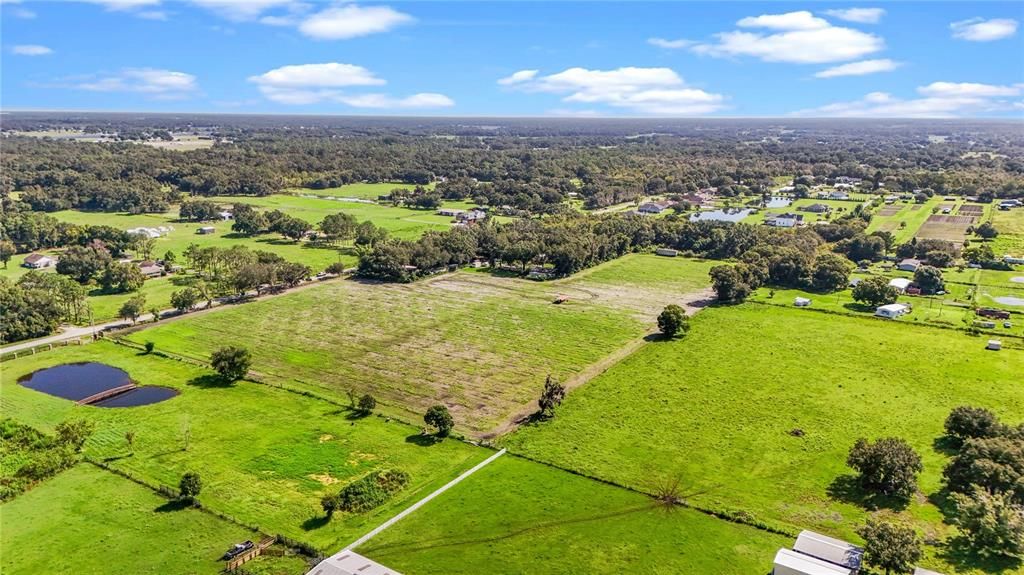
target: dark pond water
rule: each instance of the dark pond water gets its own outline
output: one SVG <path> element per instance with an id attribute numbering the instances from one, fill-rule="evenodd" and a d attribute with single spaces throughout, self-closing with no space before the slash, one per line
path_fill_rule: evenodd
<path id="1" fill-rule="evenodd" d="M 74 401 L 78 401 L 100 393 L 133 383 L 128 373 L 118 368 L 97 362 L 84 362 L 60 365 L 36 371 L 19 379 L 19 383 L 25 387 L 51 395 Z M 168 399 L 179 393 L 174 389 L 156 386 L 142 386 L 93 404 L 102 407 L 124 407 L 150 404 Z"/>
<path id="2" fill-rule="evenodd" d="M 91 404 L 98 407 L 114 408 L 117 407 L 130 407 L 157 403 L 171 398 L 177 395 L 178 391 L 171 388 L 159 386 L 142 386 L 99 402 Z"/>

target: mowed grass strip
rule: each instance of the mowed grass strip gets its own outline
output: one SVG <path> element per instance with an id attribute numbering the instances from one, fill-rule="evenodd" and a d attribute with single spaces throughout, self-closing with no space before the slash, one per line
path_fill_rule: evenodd
<path id="1" fill-rule="evenodd" d="M 219 346 L 232 344 L 250 348 L 255 359 L 254 370 L 269 380 L 302 386 L 345 399 L 349 391 L 373 394 L 385 409 L 409 421 L 418 421 L 431 404 L 447 403 L 461 429 L 468 432 L 486 431 L 539 395 L 547 374 L 563 380 L 646 332 L 654 323 L 652 314 L 641 321 L 635 309 L 619 308 L 616 299 L 561 285 L 497 278 L 475 273 L 459 273 L 409 285 L 368 284 L 355 281 L 332 282 L 276 298 L 162 324 L 131 334 L 133 342 L 153 341 L 158 348 L 204 359 Z M 568 293 L 571 301 L 560 305 L 552 304 L 557 295 Z"/>
<path id="2" fill-rule="evenodd" d="M 792 544 L 790 539 L 681 508 L 665 509 L 647 497 L 510 455 L 499 459 L 355 550 L 401 573 L 430 574 L 513 574 L 533 572 L 551 574 L 690 573 L 736 575 L 768 572 L 776 549 Z"/>
<path id="3" fill-rule="evenodd" d="M 940 490 L 941 471 L 947 459 L 933 444 L 943 433 L 943 421 L 953 407 L 966 404 L 991 408 L 1006 422 L 1024 421 L 1024 390 L 1020 388 L 1024 354 L 1021 350 L 984 351 L 985 341 L 961 332 L 749 303 L 741 306 L 709 308 L 696 316 L 691 332 L 684 339 L 651 343 L 570 395 L 552 421 L 523 428 L 500 442 L 510 449 L 548 462 L 653 493 L 663 482 L 678 478 L 690 501 L 702 507 L 746 513 L 751 518 L 792 529 L 812 528 L 850 539 L 866 514 L 848 487 L 852 471 L 844 465 L 848 451 L 857 438 L 903 437 L 922 455 L 925 470 L 918 484 L 923 495 L 911 501 L 909 513 L 928 534 L 944 533 L 939 511 L 924 498 Z"/>
<path id="4" fill-rule="evenodd" d="M 83 462 L 0 507 L 3 527 L 0 531 L 0 544 L 4 551 L 0 560 L 0 570 L 6 575 L 37 575 L 47 573 L 73 573 L 81 575 L 132 574 L 186 575 L 219 573 L 224 566 L 219 557 L 232 543 L 258 538 L 257 534 L 198 510 L 176 506 L 147 488 Z"/>
<path id="5" fill-rule="evenodd" d="M 0 407 L 5 415 L 49 433 L 58 422 L 79 416 L 96 422 L 97 431 L 85 446 L 85 453 L 152 483 L 176 487 L 183 472 L 198 471 L 204 482 L 201 503 L 270 533 L 281 533 L 332 552 L 489 455 L 489 451 L 453 440 L 424 446 L 416 428 L 377 416 L 358 418 L 328 402 L 249 382 L 225 385 L 209 371 L 168 359 L 138 354 L 133 350 L 104 341 L 79 347 L 64 348 L 5 363 L 0 381 Z M 43 367 L 79 361 L 96 361 L 122 368 L 140 385 L 165 385 L 180 390 L 180 395 L 161 403 L 131 408 L 103 408 L 81 405 L 19 386 L 16 379 Z M 399 468 L 411 474 L 411 484 L 388 504 L 362 515 L 337 514 L 330 522 L 323 522 L 319 499 L 373 470 Z M 130 431 L 135 433 L 134 450 L 130 451 L 123 436 Z"/>

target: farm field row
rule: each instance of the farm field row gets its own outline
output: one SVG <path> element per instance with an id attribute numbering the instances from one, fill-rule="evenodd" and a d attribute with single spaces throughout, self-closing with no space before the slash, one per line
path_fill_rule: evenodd
<path id="1" fill-rule="evenodd" d="M 344 398 L 349 391 L 374 394 L 386 411 L 417 422 L 428 406 L 441 401 L 449 406 L 460 428 L 471 433 L 483 433 L 538 397 L 547 374 L 563 381 L 653 328 L 655 315 L 668 303 L 683 303 L 684 295 L 707 287 L 709 262 L 636 256 L 611 262 L 578 279 L 548 284 L 462 272 L 410 285 L 375 284 L 352 281 L 335 282 L 232 309 L 152 326 L 129 336 L 135 342 L 153 341 L 159 349 L 205 359 L 214 348 L 232 343 L 252 349 L 255 371 L 269 381 L 280 381 Z M 613 281 L 630 270 L 650 265 L 653 270 L 649 279 L 636 275 L 637 286 Z M 557 297 L 568 297 L 567 303 L 552 305 Z"/>
<path id="2" fill-rule="evenodd" d="M 920 495 L 912 500 L 904 514 L 933 539 L 942 540 L 952 531 L 929 498 L 941 490 L 941 471 L 947 458 L 934 447 L 949 409 L 965 403 L 990 408 L 1006 421 L 1024 421 L 1024 395 L 1018 393 L 1019 374 L 1024 372 L 1024 350 L 1006 349 L 997 353 L 984 350 L 985 341 L 960 332 L 749 303 L 708 309 L 697 315 L 686 338 L 650 343 L 570 395 L 552 421 L 524 427 L 499 442 L 514 452 L 651 493 L 668 481 L 679 480 L 687 500 L 697 506 L 730 512 L 791 530 L 814 529 L 852 540 L 866 513 L 850 483 L 853 472 L 845 466 L 846 454 L 857 438 L 903 437 L 921 454 L 925 469 L 919 480 Z M 931 548 L 927 565 L 967 572 L 972 568 L 941 548 Z"/>
<path id="3" fill-rule="evenodd" d="M 329 551 L 342 546 L 486 457 L 489 452 L 457 441 L 423 444 L 417 428 L 378 416 L 354 417 L 351 411 L 323 401 L 246 381 L 227 386 L 210 371 L 165 358 L 141 354 L 129 348 L 106 342 L 59 349 L 6 363 L 0 378 L 0 405 L 5 416 L 49 433 L 56 424 L 71 417 L 89 418 L 98 428 L 85 447 L 85 454 L 155 484 L 174 486 L 185 471 L 197 471 L 204 479 L 201 503 L 269 533 L 280 533 Z M 131 408 L 104 408 L 83 406 L 18 385 L 18 378 L 42 368 L 60 364 L 93 361 L 124 369 L 139 385 L 159 385 L 176 389 L 180 395 L 159 403 Z M 371 471 L 390 468 L 402 469 L 411 475 L 411 484 L 389 503 L 362 515 L 338 514 L 330 521 L 324 521 L 320 498 Z M 134 448 L 129 450 L 124 437 L 128 430 L 135 433 Z"/>
<path id="4" fill-rule="evenodd" d="M 923 203 L 901 201 L 891 205 L 883 205 L 874 209 L 872 220 L 865 232 L 886 231 L 892 233 L 896 244 L 904 243 L 913 238 L 919 229 L 932 213 L 933 209 L 942 203 L 941 197 L 933 197 Z"/>

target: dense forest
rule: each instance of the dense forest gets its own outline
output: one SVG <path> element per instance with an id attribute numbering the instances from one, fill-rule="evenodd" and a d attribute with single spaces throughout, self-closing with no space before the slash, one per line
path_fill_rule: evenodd
<path id="1" fill-rule="evenodd" d="M 863 178 L 894 192 L 928 188 L 937 192 L 1003 197 L 1019 195 L 1024 187 L 1024 136 L 1015 124 L 987 123 L 905 122 L 898 126 L 860 121 L 822 123 L 816 120 L 760 121 L 666 121 L 644 120 L 555 121 L 407 120 L 269 117 L 249 122 L 230 116 L 124 118 L 113 114 L 43 120 L 27 113 L 5 118 L 0 184 L 3 196 L 17 190 L 33 210 L 50 211 L 71 208 L 139 213 L 164 211 L 185 196 L 263 196 L 291 188 L 327 188 L 354 182 L 439 183 L 438 192 L 448 199 L 470 199 L 492 206 L 508 206 L 533 213 L 556 213 L 570 193 L 578 195 L 590 209 L 633 199 L 642 192 L 682 194 L 713 186 L 726 196 L 764 191 L 776 177 L 805 174 L 821 178 L 844 176 Z M 218 142 L 213 148 L 184 151 L 161 150 L 137 143 L 138 138 L 165 139 L 170 130 L 204 134 Z M 120 141 L 95 143 L 18 135 L 20 130 L 57 128 L 116 134 Z"/>

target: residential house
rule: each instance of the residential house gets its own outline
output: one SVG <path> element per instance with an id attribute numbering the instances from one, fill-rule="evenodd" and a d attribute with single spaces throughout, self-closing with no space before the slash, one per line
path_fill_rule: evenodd
<path id="1" fill-rule="evenodd" d="M 147 227 L 139 227 L 126 230 L 126 233 L 134 235 L 140 235 L 152 238 L 158 238 L 164 235 L 164 232 L 157 228 Z"/>
<path id="2" fill-rule="evenodd" d="M 768 214 L 765 218 L 765 224 L 771 226 L 785 228 L 792 228 L 797 226 L 802 223 L 803 216 L 801 215 L 790 213 L 784 213 L 780 214 Z"/>
<path id="3" fill-rule="evenodd" d="M 874 315 L 880 317 L 891 319 L 895 319 L 910 312 L 910 305 L 895 303 L 878 307 Z"/>
<path id="4" fill-rule="evenodd" d="M 158 277 L 164 273 L 164 267 L 153 261 L 143 261 L 138 264 L 141 273 L 147 278 Z"/>
<path id="5" fill-rule="evenodd" d="M 902 293 L 906 292 L 911 285 L 912 284 L 912 280 L 905 278 L 893 278 L 888 285 L 894 288 L 899 292 Z"/>
<path id="6" fill-rule="evenodd" d="M 660 214 L 674 205 L 674 202 L 668 201 L 655 201 L 645 203 L 639 206 L 637 210 L 639 213 L 646 214 Z"/>
<path id="7" fill-rule="evenodd" d="M 804 211 L 814 213 L 827 213 L 831 211 L 831 207 L 825 204 L 815 203 L 798 209 Z"/>
<path id="8" fill-rule="evenodd" d="M 853 186 L 861 183 L 862 179 L 857 177 L 839 176 L 834 179 L 836 184 L 840 184 Z"/>
<path id="9" fill-rule="evenodd" d="M 487 216 L 486 212 L 477 208 L 473 209 L 456 215 L 456 220 L 461 223 L 467 224 L 485 220 Z"/>
<path id="10" fill-rule="evenodd" d="M 437 211 L 438 215 L 442 216 L 455 217 L 461 214 L 465 213 L 465 210 L 460 209 L 448 208 L 442 208 Z"/>
<path id="11" fill-rule="evenodd" d="M 922 261 L 912 258 L 906 258 L 901 261 L 897 264 L 896 268 L 901 271 L 914 272 L 922 265 Z"/>
<path id="12" fill-rule="evenodd" d="M 233 213 L 230 211 L 225 211 L 220 211 L 218 214 L 220 218 L 220 219 L 225 221 L 233 219 Z"/>
<path id="13" fill-rule="evenodd" d="M 836 200 L 849 200 L 850 198 L 849 194 L 841 190 L 845 188 L 840 188 L 840 185 L 837 185 L 835 190 L 827 194 L 827 199 Z M 852 186 L 845 186 L 846 189 L 852 188 Z"/>
<path id="14" fill-rule="evenodd" d="M 22 266 L 31 269 L 40 269 L 50 267 L 56 264 L 55 259 L 45 255 L 36 253 L 32 253 L 24 259 Z"/>

